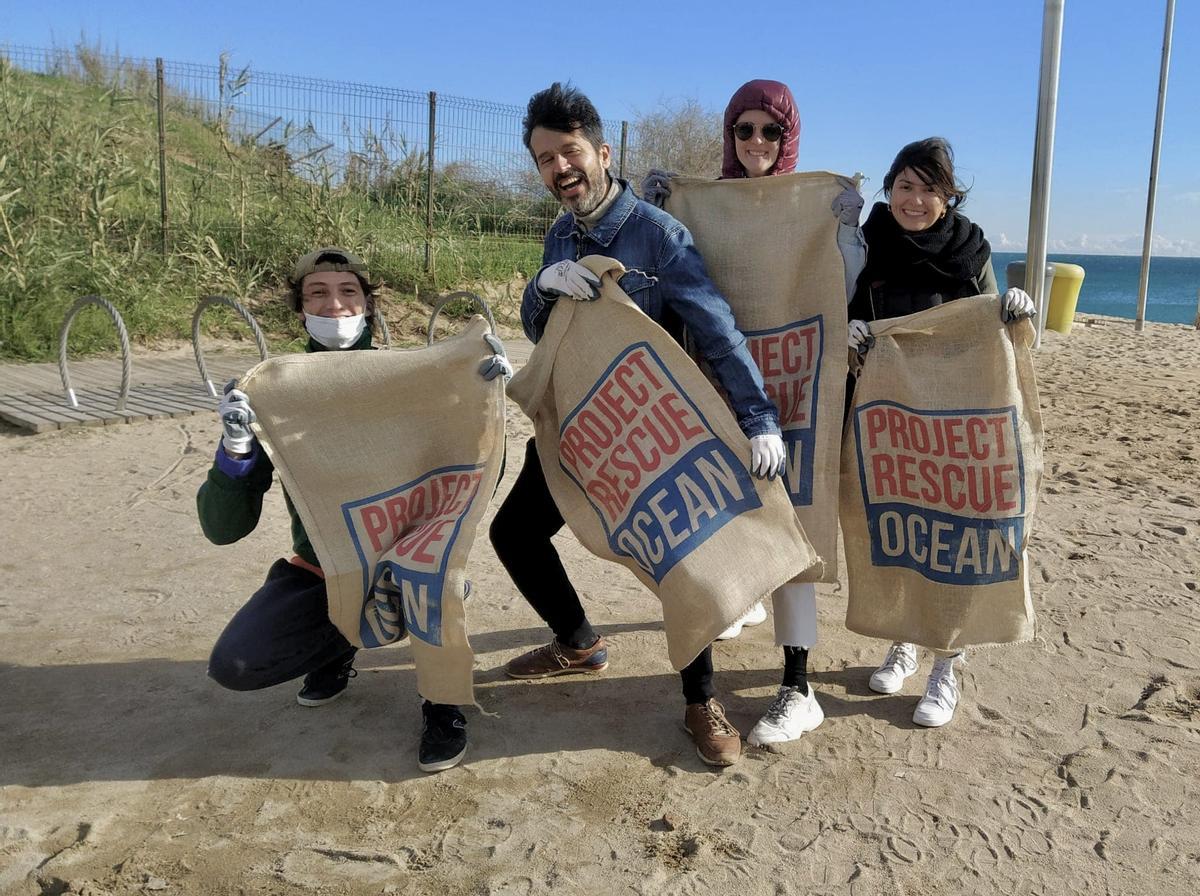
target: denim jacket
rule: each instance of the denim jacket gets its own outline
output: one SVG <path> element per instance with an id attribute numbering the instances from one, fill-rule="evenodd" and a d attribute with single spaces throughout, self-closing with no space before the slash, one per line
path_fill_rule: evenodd
<path id="1" fill-rule="evenodd" d="M 637 197 L 627 182 L 619 181 L 623 189 L 613 205 L 596 226 L 584 234 L 570 213 L 564 214 L 552 226 L 545 239 L 543 267 L 529 282 L 522 297 L 521 316 L 526 335 L 535 343 L 541 338 L 556 297 L 542 292 L 536 285 L 542 269 L 565 259 L 576 261 L 587 255 L 601 255 L 617 259 L 628 269 L 618 282 L 621 289 L 653 320 L 661 325 L 673 314 L 687 327 L 696 346 L 727 395 L 742 430 L 748 437 L 779 432 L 777 407 L 765 394 L 762 376 L 752 358 L 728 304 L 707 275 L 704 264 L 686 227 L 670 215 Z"/>

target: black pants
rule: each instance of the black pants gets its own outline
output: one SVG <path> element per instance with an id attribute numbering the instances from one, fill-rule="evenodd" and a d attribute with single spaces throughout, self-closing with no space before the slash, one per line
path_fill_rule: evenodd
<path id="1" fill-rule="evenodd" d="M 215 644 L 209 662 L 208 675 L 223 687 L 241 691 L 255 690 L 272 686 L 300 677 L 355 650 L 329 619 L 326 587 L 323 578 L 281 559 L 273 564 L 263 585 L 231 619 Z"/>
<path id="2" fill-rule="evenodd" d="M 551 537 L 562 529 L 564 521 L 547 486 L 537 453 L 535 440 L 531 438 L 527 443 L 524 463 L 516 481 L 493 520 L 489 534 L 496 553 L 520 592 L 551 629 L 560 642 L 568 643 L 575 632 L 586 623 L 586 616 L 577 593 L 570 582 Z M 713 695 L 711 645 L 681 672 L 684 696 L 687 703 L 703 702 Z"/>

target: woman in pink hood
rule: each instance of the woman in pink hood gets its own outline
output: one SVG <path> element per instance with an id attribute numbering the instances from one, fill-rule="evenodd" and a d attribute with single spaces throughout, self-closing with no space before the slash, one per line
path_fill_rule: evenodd
<path id="1" fill-rule="evenodd" d="M 758 78 L 742 85 L 731 98 L 724 113 L 722 179 L 769 176 L 793 173 L 797 165 L 801 123 L 793 96 L 786 83 Z M 776 642 L 784 650 L 784 672 L 779 692 L 746 739 L 755 746 L 794 740 L 821 724 L 825 716 L 807 679 L 808 652 L 817 641 L 817 615 L 815 587 L 812 583 L 786 583 L 772 593 Z M 833 211 L 839 219 L 838 242 L 845 263 L 848 298 L 865 261 L 866 249 L 857 223 L 863 201 L 856 189 L 848 188 L 834 200 Z M 643 182 L 642 191 L 646 199 L 661 207 L 670 195 L 670 173 L 653 169 Z M 761 602 L 717 637 L 721 640 L 737 637 L 743 627 L 764 622 L 767 614 Z"/>
<path id="2" fill-rule="evenodd" d="M 738 89 L 730 100 L 724 113 L 722 178 L 754 177 L 791 173 L 796 169 L 801 125 L 791 91 L 784 83 L 772 80 L 759 79 L 748 82 Z"/>

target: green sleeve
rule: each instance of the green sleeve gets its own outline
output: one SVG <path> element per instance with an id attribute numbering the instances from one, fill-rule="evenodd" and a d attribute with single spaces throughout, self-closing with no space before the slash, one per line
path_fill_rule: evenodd
<path id="1" fill-rule="evenodd" d="M 999 290 L 990 254 L 979 275 L 979 284 L 980 294 L 999 294 Z"/>
<path id="2" fill-rule="evenodd" d="M 209 471 L 207 478 L 197 493 L 197 507 L 200 524 L 205 536 L 214 544 L 229 544 L 237 541 L 256 529 L 261 513 L 263 496 L 272 484 L 273 465 L 263 452 L 253 467 L 246 477 L 235 478 L 222 471 L 215 461 Z"/>

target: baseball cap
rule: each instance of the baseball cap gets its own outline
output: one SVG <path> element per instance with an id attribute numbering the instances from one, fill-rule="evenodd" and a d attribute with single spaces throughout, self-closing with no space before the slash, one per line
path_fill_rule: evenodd
<path id="1" fill-rule="evenodd" d="M 342 272 L 347 271 L 356 273 L 369 280 L 366 266 L 359 257 L 340 247 L 322 247 L 303 256 L 296 262 L 291 277 L 291 282 L 298 285 L 304 277 L 315 272 L 330 271 Z"/>

